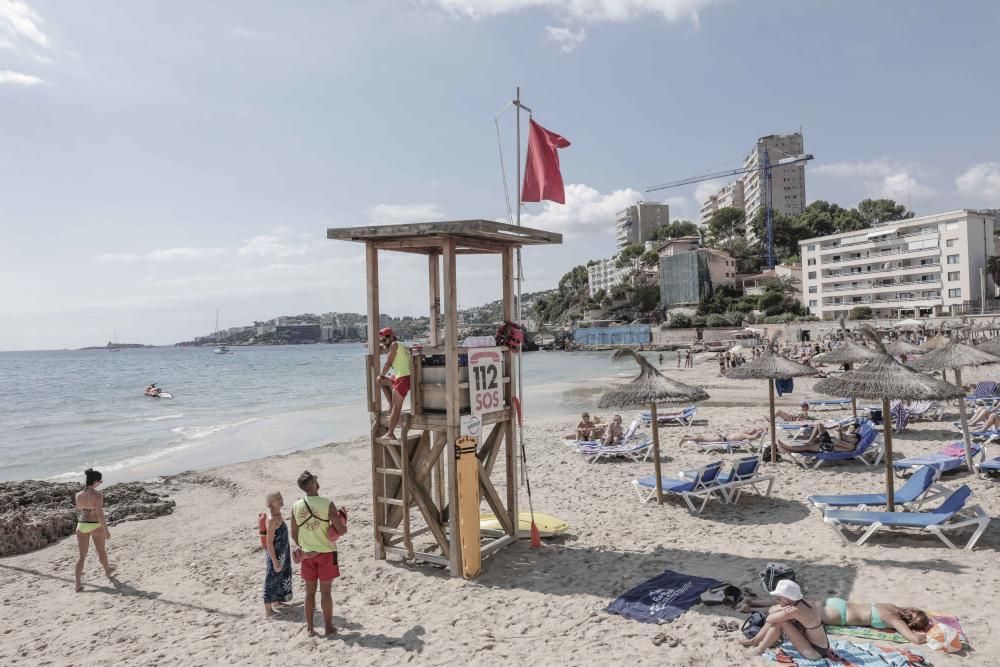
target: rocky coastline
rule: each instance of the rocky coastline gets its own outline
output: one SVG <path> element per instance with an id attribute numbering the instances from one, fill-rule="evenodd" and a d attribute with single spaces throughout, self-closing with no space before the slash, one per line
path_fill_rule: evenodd
<path id="1" fill-rule="evenodd" d="M 78 483 L 62 483 L 37 480 L 27 480 L 12 482 L 0 482 L 0 558 L 39 549 L 74 533 L 76 520 L 74 497 L 83 487 Z M 109 526 L 126 521 L 153 518 L 171 513 L 176 503 L 164 494 L 153 493 L 137 482 L 111 485 L 104 489 L 105 514 Z"/>

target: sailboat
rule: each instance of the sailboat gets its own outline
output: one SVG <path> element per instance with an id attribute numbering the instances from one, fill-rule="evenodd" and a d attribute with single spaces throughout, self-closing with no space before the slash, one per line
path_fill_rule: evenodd
<path id="1" fill-rule="evenodd" d="M 119 352 L 120 350 L 117 339 L 116 331 L 113 330 L 113 338 L 114 342 L 108 344 L 108 350 L 112 352 Z"/>
<path id="2" fill-rule="evenodd" d="M 221 344 L 221 332 L 219 328 L 219 312 L 217 308 L 216 317 L 216 321 L 215 325 L 216 331 L 216 346 L 214 350 L 214 354 L 231 354 L 227 346 Z"/>

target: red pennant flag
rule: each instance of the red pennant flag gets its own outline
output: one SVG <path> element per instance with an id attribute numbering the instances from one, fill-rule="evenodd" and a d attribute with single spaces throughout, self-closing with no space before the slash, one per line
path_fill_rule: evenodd
<path id="1" fill-rule="evenodd" d="M 563 137 L 546 129 L 530 119 L 529 124 L 530 129 L 525 172 L 521 198 L 521 202 L 539 202 L 545 199 L 565 205 L 564 187 L 559 165 L 558 149 L 570 146 L 570 142 Z"/>

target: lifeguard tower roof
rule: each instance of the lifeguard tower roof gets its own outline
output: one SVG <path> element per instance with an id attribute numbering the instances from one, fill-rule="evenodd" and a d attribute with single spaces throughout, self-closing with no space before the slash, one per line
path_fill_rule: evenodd
<path id="1" fill-rule="evenodd" d="M 456 251 L 460 254 L 495 253 L 505 248 L 530 245 L 562 244 L 561 234 L 484 219 L 473 219 L 405 224 L 332 228 L 327 229 L 328 239 L 373 243 L 379 249 L 428 254 L 440 252 L 441 243 L 446 237 L 456 241 Z"/>

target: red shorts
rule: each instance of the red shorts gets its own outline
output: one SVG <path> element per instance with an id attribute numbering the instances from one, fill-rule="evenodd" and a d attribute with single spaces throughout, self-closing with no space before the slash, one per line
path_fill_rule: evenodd
<path id="1" fill-rule="evenodd" d="M 406 397 L 410 389 L 410 382 L 411 376 L 402 376 L 393 378 L 392 389 L 403 398 Z"/>
<path id="2" fill-rule="evenodd" d="M 301 565 L 301 575 L 302 579 L 308 582 L 313 582 L 318 580 L 322 582 L 330 581 L 340 576 L 340 572 L 338 562 L 337 552 L 322 553 L 314 557 L 302 560 Z"/>

